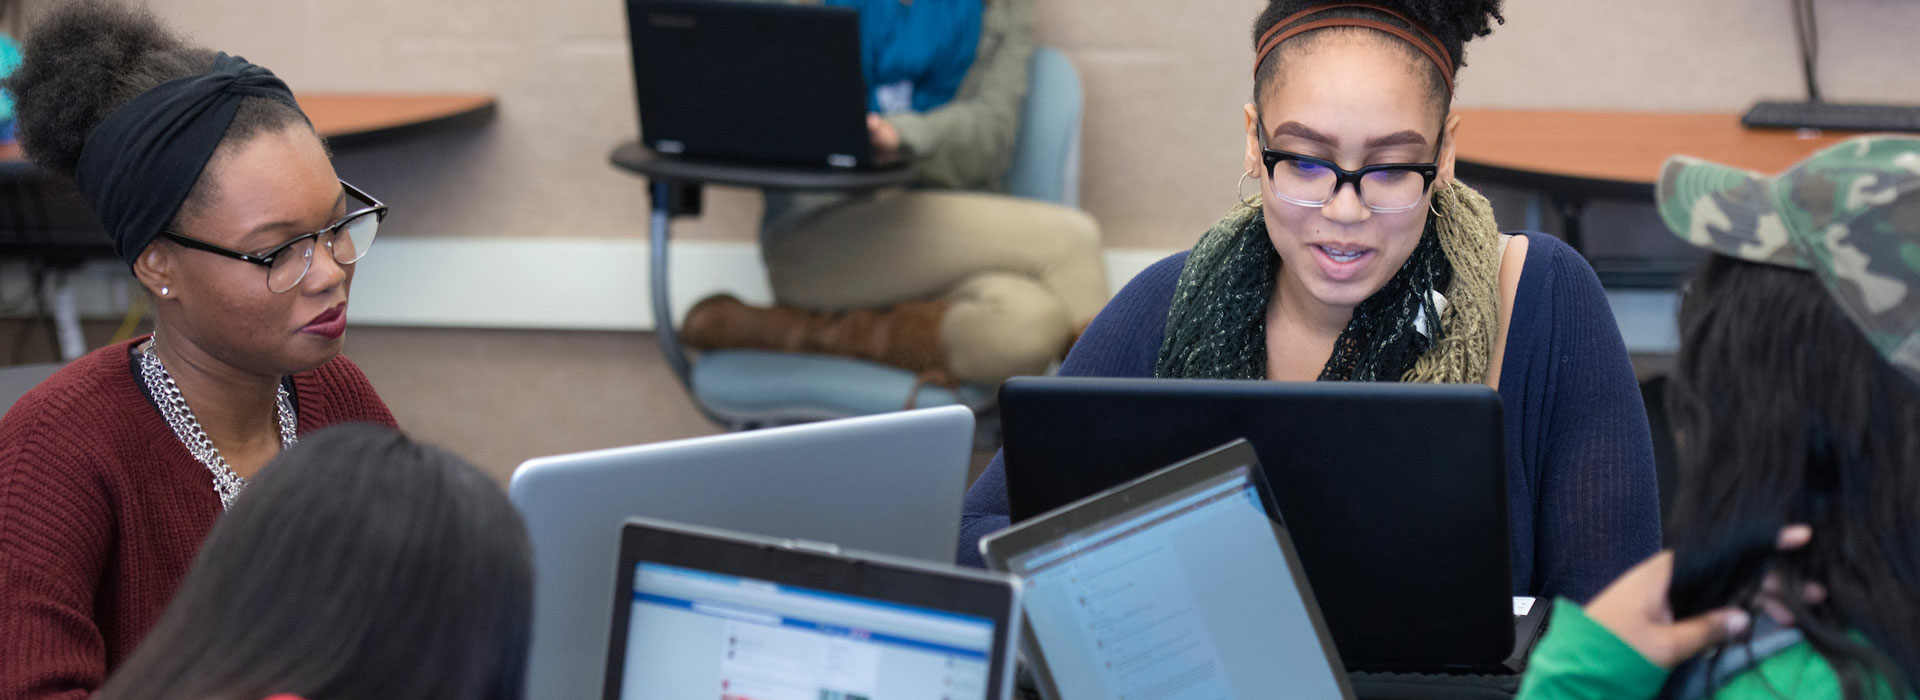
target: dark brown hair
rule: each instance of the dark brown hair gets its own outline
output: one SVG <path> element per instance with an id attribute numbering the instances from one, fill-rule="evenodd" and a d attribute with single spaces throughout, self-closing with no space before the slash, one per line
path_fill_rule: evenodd
<path id="1" fill-rule="evenodd" d="M 279 692 L 326 700 L 516 700 L 522 696 L 531 620 L 531 550 L 523 522 L 499 486 L 466 462 L 443 450 L 413 442 L 390 429 L 348 424 L 313 433 L 269 464 L 214 527 L 166 613 L 96 698 L 100 700 L 256 700 Z"/>
<path id="2" fill-rule="evenodd" d="M 1383 0 L 1370 3 L 1392 11 L 1424 26 L 1412 27 L 1389 13 L 1362 7 L 1330 9 L 1314 17 L 1363 17 L 1411 30 L 1424 30 L 1431 33 L 1447 49 L 1455 74 L 1464 64 L 1464 44 L 1472 39 L 1490 34 L 1494 23 L 1505 23 L 1501 11 L 1502 0 Z M 1256 69 L 1254 98 L 1257 105 L 1261 95 L 1276 80 L 1277 68 L 1293 52 L 1312 43 L 1313 37 L 1328 34 L 1322 30 L 1293 37 L 1272 53 Z M 1276 24 L 1295 14 L 1316 6 L 1330 4 L 1329 0 L 1272 0 L 1254 22 L 1252 36 L 1256 52 L 1261 37 Z M 1448 86 L 1444 85 L 1438 68 L 1433 66 L 1411 46 L 1403 46 L 1409 55 L 1428 69 L 1422 73 L 1429 75 L 1433 96 L 1443 99 L 1448 93 Z"/>
<path id="3" fill-rule="evenodd" d="M 1670 597 L 1675 615 L 1683 617 L 1726 605 L 1750 606 L 1769 571 L 1791 592 L 1817 581 L 1829 591 L 1827 601 L 1814 607 L 1789 598 L 1798 629 L 1835 670 L 1849 700 L 1877 697 L 1880 682 L 1920 690 L 1920 502 L 1920 390 L 1883 359 L 1810 272 L 1748 262 L 1715 255 L 1690 279 L 1680 310 L 1681 347 L 1668 399 L 1679 446 L 1678 490 L 1668 531 L 1676 553 Z M 1776 552 L 1777 532 L 1792 522 L 1810 524 L 1814 538 L 1804 549 L 1788 553 Z M 1856 631 L 1872 642 L 1871 647 L 1850 636 Z"/>

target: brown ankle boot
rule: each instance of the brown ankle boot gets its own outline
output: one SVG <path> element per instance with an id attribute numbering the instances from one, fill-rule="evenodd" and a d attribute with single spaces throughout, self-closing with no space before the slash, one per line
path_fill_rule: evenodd
<path id="1" fill-rule="evenodd" d="M 702 300 L 690 309 L 680 329 L 680 335 L 687 345 L 699 349 L 745 348 L 794 351 L 798 349 L 807 322 L 815 314 L 790 307 L 763 308 L 750 306 L 729 295 L 718 295 Z"/>
<path id="2" fill-rule="evenodd" d="M 940 336 L 940 326 L 948 306 L 947 301 L 915 301 L 900 303 L 882 310 L 857 310 L 833 314 L 820 314 L 808 322 L 800 350 L 854 357 L 882 363 L 918 372 L 944 372 L 947 367 L 947 358 Z"/>
<path id="3" fill-rule="evenodd" d="M 766 308 L 749 306 L 732 297 L 723 295 L 702 300 L 690 310 L 680 332 L 687 345 L 701 349 L 744 348 L 840 355 L 893 365 L 932 377 L 935 383 L 948 384 L 952 382 L 939 329 L 949 303 L 945 301 L 906 301 L 883 310 L 858 310 L 834 313 L 809 311 L 781 306 Z"/>

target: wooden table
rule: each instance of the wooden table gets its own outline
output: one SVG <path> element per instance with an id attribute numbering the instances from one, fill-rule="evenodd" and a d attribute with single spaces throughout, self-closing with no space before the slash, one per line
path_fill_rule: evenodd
<path id="1" fill-rule="evenodd" d="M 496 101 L 492 96 L 483 94 L 336 94 L 314 93 L 297 98 L 318 133 L 337 147 L 354 147 L 375 141 L 406 137 L 432 131 L 476 125 L 490 119 L 496 111 Z"/>
<path id="2" fill-rule="evenodd" d="M 1596 197 L 1651 198 L 1663 162 L 1674 154 L 1687 154 L 1771 175 L 1822 148 L 1840 142 L 1854 133 L 1749 129 L 1740 125 L 1738 113 L 1671 113 L 1462 109 L 1457 149 L 1460 176 L 1464 179 L 1487 181 Z"/>
<path id="3" fill-rule="evenodd" d="M 497 108 L 493 96 L 482 94 L 356 94 L 308 93 L 296 97 L 318 133 L 336 147 L 352 147 L 444 129 L 477 124 L 489 119 Z M 17 145 L 0 146 L 0 162 L 24 160 Z"/>
<path id="4" fill-rule="evenodd" d="M 1581 216 L 1587 203 L 1600 198 L 1652 203 L 1659 174 L 1665 160 L 1676 154 L 1692 155 L 1762 173 L 1776 173 L 1820 149 L 1850 137 L 1855 133 L 1749 129 L 1742 126 L 1738 113 L 1683 113 L 1480 109 L 1461 109 L 1457 148 L 1457 174 L 1463 181 L 1521 188 L 1537 193 L 1525 228 L 1539 230 L 1549 208 L 1557 210 L 1566 240 L 1577 249 L 1582 248 Z M 1670 286 L 1683 266 L 1646 265 L 1647 261 L 1593 261 L 1604 281 L 1630 286 Z"/>

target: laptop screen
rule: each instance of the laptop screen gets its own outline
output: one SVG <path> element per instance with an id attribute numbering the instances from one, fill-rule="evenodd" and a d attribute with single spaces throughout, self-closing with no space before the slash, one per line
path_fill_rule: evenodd
<path id="1" fill-rule="evenodd" d="M 1055 687 L 1063 697 L 1187 698 L 1337 698 L 1343 695 L 1315 625 L 1247 466 L 1243 466 L 1074 532 L 1009 560 L 1009 569 L 1025 580 L 1025 615 Z"/>
<path id="2" fill-rule="evenodd" d="M 636 565 L 620 698 L 711 698 L 723 700 L 865 700 L 873 698 L 981 700 L 988 696 L 996 628 L 992 619 L 642 561 Z"/>

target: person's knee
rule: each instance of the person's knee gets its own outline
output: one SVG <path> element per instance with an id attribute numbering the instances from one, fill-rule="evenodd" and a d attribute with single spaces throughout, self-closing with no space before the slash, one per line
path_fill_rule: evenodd
<path id="1" fill-rule="evenodd" d="M 952 372 L 968 382 L 995 384 L 1013 376 L 1039 374 L 1060 357 L 1073 332 L 1067 310 L 1057 296 L 1028 277 L 1003 273 L 984 273 L 968 279 L 947 296 L 951 305 L 943 321 L 941 334 Z"/>
<path id="2" fill-rule="evenodd" d="M 1042 202 L 1022 201 L 1017 216 L 1025 232 L 1021 237 L 1043 266 L 1050 267 L 1098 260 L 1103 253 L 1103 244 L 1099 223 L 1083 210 Z"/>
<path id="3" fill-rule="evenodd" d="M 1060 227 L 1064 238 L 1070 249 L 1079 253 L 1100 256 L 1103 250 L 1103 240 L 1099 224 L 1091 215 L 1081 209 L 1064 208 L 1065 212 L 1061 219 Z"/>
<path id="4" fill-rule="evenodd" d="M 1066 306 L 1067 313 L 1077 327 L 1088 323 L 1106 302 L 1109 296 L 1104 244 L 1098 222 L 1084 211 L 1061 207 L 1053 207 L 1057 212 L 1050 218 L 1049 235 L 1056 242 L 1052 248 L 1055 256 L 1043 265 L 1037 276 L 1054 291 Z"/>

